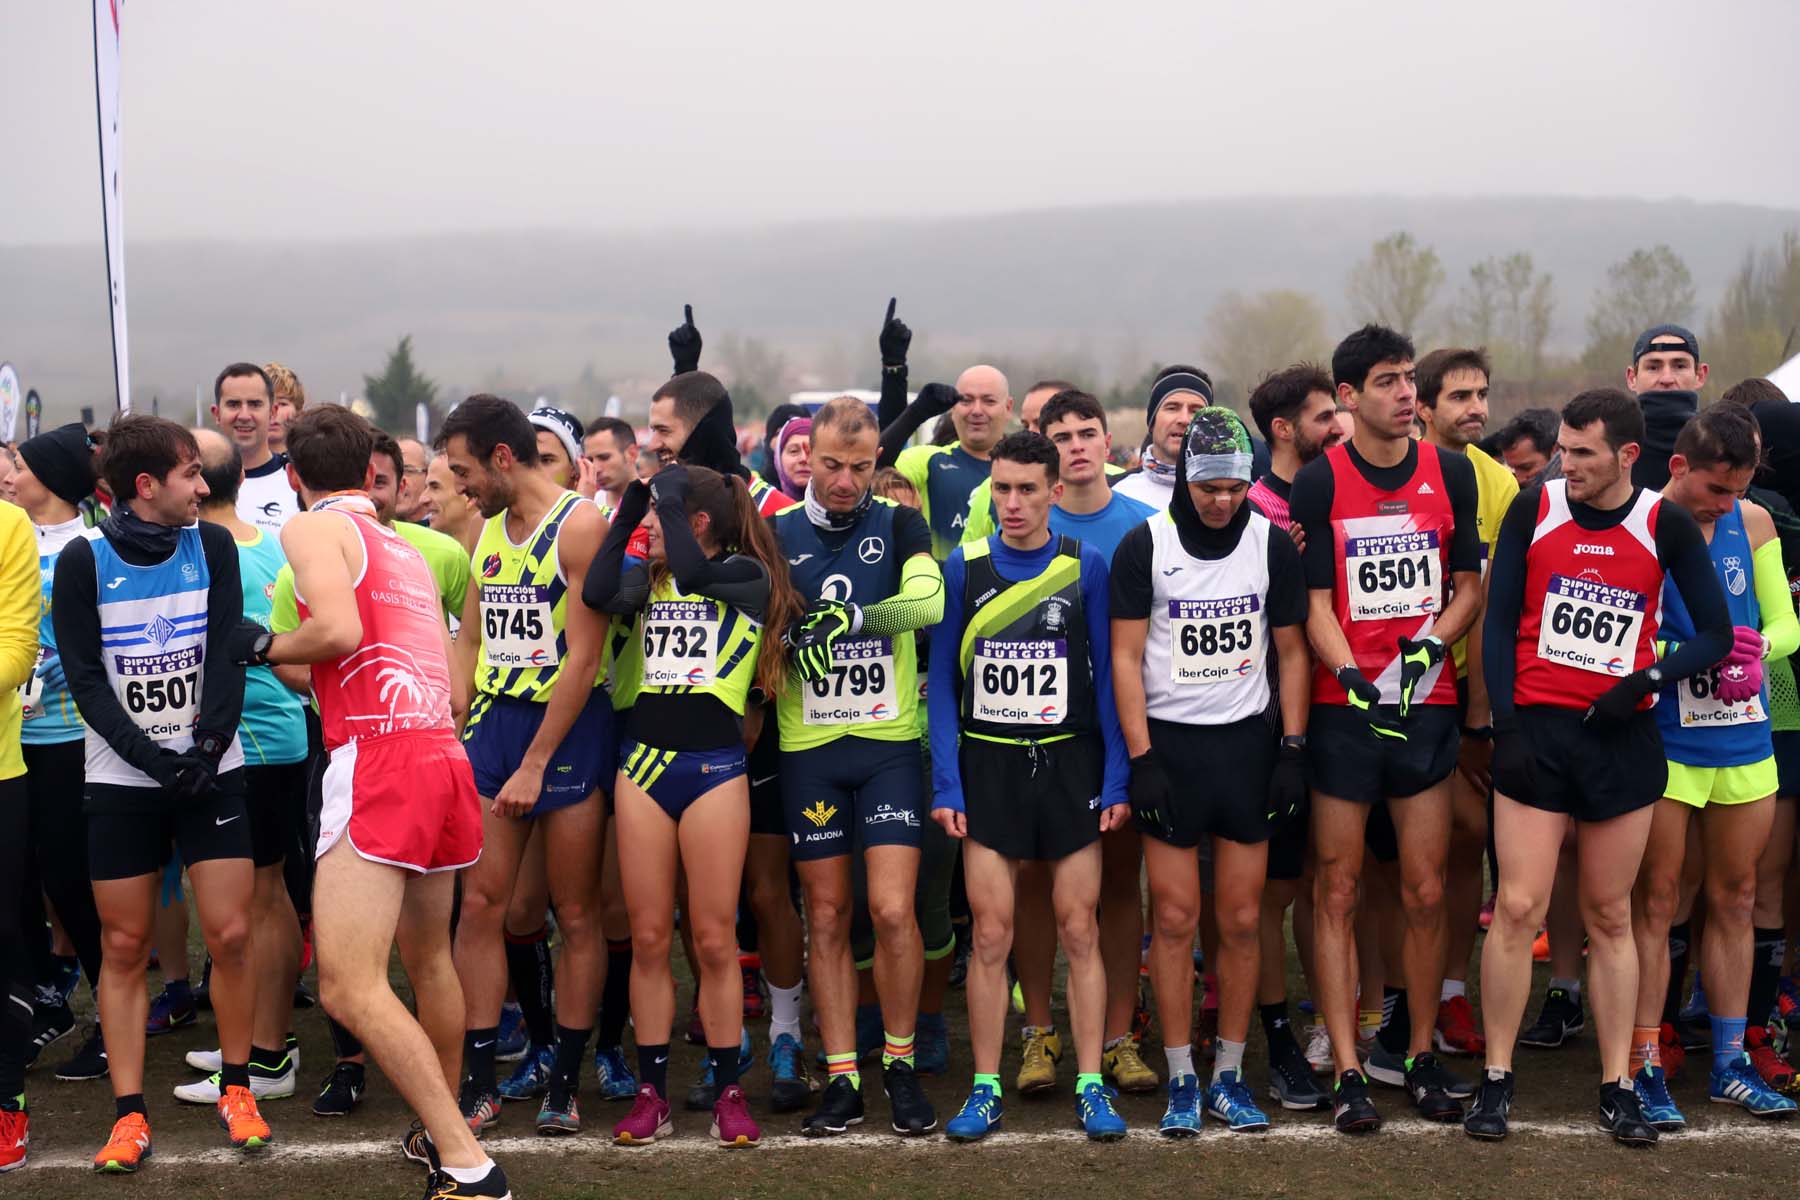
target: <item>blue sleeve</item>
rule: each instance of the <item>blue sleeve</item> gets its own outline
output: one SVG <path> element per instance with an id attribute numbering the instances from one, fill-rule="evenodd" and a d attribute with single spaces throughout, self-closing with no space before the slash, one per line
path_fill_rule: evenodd
<path id="1" fill-rule="evenodd" d="M 1081 584 L 1097 710 L 1105 752 L 1101 795 L 1102 807 L 1128 803 L 1129 761 L 1116 707 L 1111 678 L 1109 579 L 1105 560 L 1095 548 L 1085 545 L 1082 550 Z"/>
<path id="2" fill-rule="evenodd" d="M 959 546 L 943 564 L 945 591 L 943 618 L 933 629 L 931 638 L 927 698 L 933 793 L 930 808 L 942 807 L 961 812 L 965 810 L 959 760 L 960 686 L 958 663 L 964 620 L 962 605 L 966 562 Z"/>

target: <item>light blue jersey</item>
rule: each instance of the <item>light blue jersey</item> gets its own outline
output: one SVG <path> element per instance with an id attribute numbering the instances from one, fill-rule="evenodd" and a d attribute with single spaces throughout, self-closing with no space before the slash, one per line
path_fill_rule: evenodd
<path id="1" fill-rule="evenodd" d="M 305 760 L 308 750 L 302 699 L 278 680 L 270 667 L 252 667 L 246 671 L 244 700 L 239 732 L 246 763 L 253 766 L 291 764 Z M 250 542 L 237 541 L 243 596 L 244 619 L 269 627 L 276 580 L 286 561 L 277 538 L 258 528 Z"/>
<path id="2" fill-rule="evenodd" d="M 81 739 L 85 727 L 65 679 L 56 647 L 52 615 L 52 595 L 56 561 L 64 546 L 78 538 L 100 536 L 79 517 L 60 524 L 36 527 L 41 583 L 40 625 L 40 650 L 34 676 L 21 688 L 22 710 L 21 741 L 27 745 L 56 744 Z"/>

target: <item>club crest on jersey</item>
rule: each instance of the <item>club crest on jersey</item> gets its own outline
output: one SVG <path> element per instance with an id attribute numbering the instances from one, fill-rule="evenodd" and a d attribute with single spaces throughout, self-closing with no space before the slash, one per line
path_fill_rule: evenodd
<path id="1" fill-rule="evenodd" d="M 1067 632 L 1069 620 L 1069 602 L 1061 597 L 1050 597 L 1041 602 L 1038 623 L 1039 630 L 1046 635 L 1058 635 Z"/>
<path id="2" fill-rule="evenodd" d="M 870 536 L 864 538 L 859 544 L 857 553 L 860 561 L 866 564 L 871 564 L 881 561 L 885 553 L 885 540 L 878 536 Z"/>
<path id="3" fill-rule="evenodd" d="M 1747 576 L 1740 556 L 1727 556 L 1722 559 L 1724 580 L 1727 589 L 1733 596 L 1740 596 L 1745 593 L 1747 585 Z"/>
<path id="4" fill-rule="evenodd" d="M 160 614 L 144 626 L 144 635 L 160 647 L 165 647 L 175 632 L 175 628 L 172 622 Z"/>
<path id="5" fill-rule="evenodd" d="M 482 566 L 482 578 L 494 578 L 499 574 L 502 567 L 501 557 L 497 553 L 488 555 Z"/>

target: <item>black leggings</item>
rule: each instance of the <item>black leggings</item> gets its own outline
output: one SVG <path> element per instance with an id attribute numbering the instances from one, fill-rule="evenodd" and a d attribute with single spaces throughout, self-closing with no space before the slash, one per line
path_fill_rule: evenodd
<path id="1" fill-rule="evenodd" d="M 31 817 L 23 776 L 0 781 L 0 878 L 14 894 L 0 906 L 0 1094 L 9 1099 L 23 1092 L 24 1058 L 32 1027 L 32 969 L 22 921 L 27 856 L 30 843 Z"/>
<path id="2" fill-rule="evenodd" d="M 101 955 L 101 930 L 88 870 L 88 835 L 81 799 L 84 787 L 85 746 L 80 739 L 65 742 L 22 747 L 28 774 L 20 781 L 29 798 L 30 838 L 18 844 L 32 846 L 34 873 L 74 947 L 91 988 L 98 985 Z"/>

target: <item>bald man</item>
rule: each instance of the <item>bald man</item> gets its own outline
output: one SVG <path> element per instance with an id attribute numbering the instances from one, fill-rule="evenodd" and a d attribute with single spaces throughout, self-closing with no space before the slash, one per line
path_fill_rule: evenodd
<path id="1" fill-rule="evenodd" d="M 926 385 L 903 419 L 918 416 L 917 426 L 948 408 L 958 437 L 954 444 L 913 446 L 901 452 L 893 465 L 913 484 L 922 501 L 922 510 L 932 530 L 934 556 L 941 561 L 960 541 L 972 492 L 988 478 L 992 448 L 1006 432 L 1015 406 L 1005 375 L 992 366 L 978 365 L 966 369 L 958 378 L 952 398 L 941 385 Z"/>

